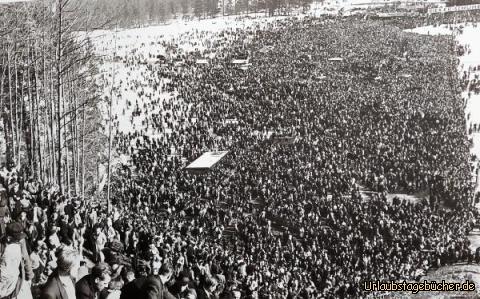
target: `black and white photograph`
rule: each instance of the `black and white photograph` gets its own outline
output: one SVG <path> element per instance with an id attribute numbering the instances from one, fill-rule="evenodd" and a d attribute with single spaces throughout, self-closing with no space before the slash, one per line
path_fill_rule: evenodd
<path id="1" fill-rule="evenodd" d="M 366 298 L 419 299 L 480 298 L 480 0 L 0 0 L 0 299 L 331 299 Z"/>

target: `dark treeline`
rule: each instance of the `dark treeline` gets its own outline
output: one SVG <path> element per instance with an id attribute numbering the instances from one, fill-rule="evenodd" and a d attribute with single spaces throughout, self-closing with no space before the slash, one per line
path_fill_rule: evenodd
<path id="1" fill-rule="evenodd" d="M 285 15 L 290 14 L 295 10 L 302 9 L 306 10 L 314 0 L 89 0 L 91 3 L 92 11 L 100 18 L 105 18 L 123 26 L 139 26 L 167 22 L 168 20 L 180 17 L 187 18 L 204 18 L 228 15 L 247 15 L 253 13 L 264 13 L 267 15 Z"/>
<path id="2" fill-rule="evenodd" d="M 447 6 L 458 6 L 465 5 L 480 4 L 480 0 L 450 0 L 447 2 Z"/>

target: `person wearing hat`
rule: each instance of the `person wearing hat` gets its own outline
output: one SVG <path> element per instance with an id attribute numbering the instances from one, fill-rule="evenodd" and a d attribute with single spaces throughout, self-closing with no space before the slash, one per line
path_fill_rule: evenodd
<path id="1" fill-rule="evenodd" d="M 27 251 L 25 241 L 25 234 L 22 225 L 17 222 L 12 222 L 7 225 L 6 230 L 6 235 L 0 242 L 0 298 L 8 297 L 9 298 L 19 298 L 24 299 L 33 298 L 30 289 L 30 281 L 33 277 L 33 272 L 31 263 Z"/>

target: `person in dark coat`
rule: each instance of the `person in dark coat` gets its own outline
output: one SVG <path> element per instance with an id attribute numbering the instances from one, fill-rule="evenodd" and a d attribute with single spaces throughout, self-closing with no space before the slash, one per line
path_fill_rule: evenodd
<path id="1" fill-rule="evenodd" d="M 191 287 L 192 283 L 188 273 L 187 271 L 183 271 L 185 272 L 181 272 L 175 281 L 175 283 L 171 286 L 169 290 L 174 296 L 182 298 L 186 298 L 191 292 L 196 298 L 196 291 Z"/>
<path id="2" fill-rule="evenodd" d="M 40 299 L 76 299 L 75 290 L 75 285 L 73 281 L 76 277 L 80 264 L 81 258 L 76 250 L 69 248 L 62 248 L 57 254 L 57 267 L 49 277 L 46 284 L 41 291 Z"/>
<path id="3" fill-rule="evenodd" d="M 74 205 L 72 203 L 70 198 L 67 198 L 66 201 L 64 208 L 65 216 L 66 214 L 69 218 L 67 219 L 73 219 L 75 211 Z"/>
<path id="4" fill-rule="evenodd" d="M 99 263 L 92 268 L 91 273 L 85 276 L 77 282 L 75 286 L 76 294 L 76 299 L 95 299 L 99 298 L 100 293 L 107 287 L 111 279 L 110 274 L 110 269 L 107 263 Z"/>
<path id="5" fill-rule="evenodd" d="M 206 277 L 202 285 L 197 291 L 197 299 L 217 299 L 219 298 L 216 292 L 217 287 L 218 283 L 216 279 L 212 277 Z"/>
<path id="6" fill-rule="evenodd" d="M 59 229 L 58 236 L 63 243 L 68 244 L 72 244 L 73 236 L 74 232 L 73 228 L 69 222 L 69 216 L 65 214 L 61 218 L 61 219 L 58 224 Z"/>
<path id="7" fill-rule="evenodd" d="M 42 290 L 40 298 L 43 299 L 70 299 L 66 292 L 65 286 L 61 280 L 60 279 L 57 271 L 54 271 L 50 276 Z"/>
<path id="8" fill-rule="evenodd" d="M 128 299 L 132 298 L 141 299 L 176 299 L 168 290 L 165 285 L 171 278 L 173 273 L 173 269 L 171 263 L 164 263 L 160 268 L 157 275 L 151 275 L 144 277 L 138 278 L 127 284 L 123 287 L 120 299 Z"/>

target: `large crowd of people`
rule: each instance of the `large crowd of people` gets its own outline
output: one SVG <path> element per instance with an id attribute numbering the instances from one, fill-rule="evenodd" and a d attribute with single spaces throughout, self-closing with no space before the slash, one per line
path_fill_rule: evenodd
<path id="1" fill-rule="evenodd" d="M 198 31 L 155 43 L 166 55 L 140 48 L 117 59 L 128 75 L 114 82 L 106 75 L 103 84 L 114 84 L 113 96 L 124 108 L 117 113 L 115 144 L 118 153 L 129 156 L 129 161 L 116 170 L 111 209 L 59 193 L 55 188 L 24 177 L 22 169 L 4 170 L 0 175 L 0 182 L 5 189 L 0 204 L 0 225 L 4 247 L 0 267 L 0 297 L 81 299 L 94 298 L 352 298 L 362 296 L 361 282 L 367 280 L 416 280 L 430 269 L 457 262 L 480 262 L 480 257 L 471 252 L 467 235 L 477 223 L 478 212 L 473 205 L 471 142 L 465 123 L 464 102 L 459 93 L 462 87 L 478 94 L 477 78 L 457 76 L 457 56 L 469 51 L 450 36 L 422 36 L 402 31 L 412 20 L 379 21 L 355 17 L 283 19 L 215 33 Z M 186 171 L 183 167 L 206 151 L 226 150 L 229 154 L 215 167 L 199 174 Z M 427 194 L 420 202 L 386 198 L 389 193 Z M 473 125 L 469 133 L 477 132 L 479 126 Z M 366 197 L 363 189 L 375 191 Z"/>

